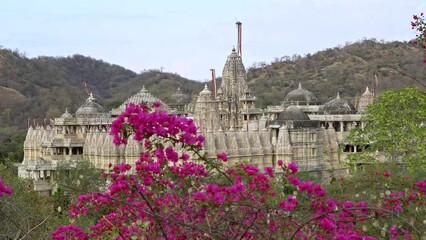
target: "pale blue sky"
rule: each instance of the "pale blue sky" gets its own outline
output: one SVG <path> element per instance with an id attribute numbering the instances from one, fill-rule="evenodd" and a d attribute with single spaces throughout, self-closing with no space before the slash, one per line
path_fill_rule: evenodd
<path id="1" fill-rule="evenodd" d="M 324 49 L 367 38 L 390 40 L 410 40 L 416 35 L 410 26 L 411 15 L 426 11 L 426 0 L 250 0 L 217 0 L 213 1 L 155 0 L 148 1 L 138 0 L 105 1 L 89 0 L 50 1 L 46 0 L 0 0 L 0 20 L 1 26 L 0 45 L 6 48 L 17 49 L 26 53 L 28 57 L 45 56 L 69 56 L 77 53 L 122 66 L 137 72 L 147 69 L 163 67 L 164 71 L 177 73 L 184 77 L 202 81 L 210 79 L 210 68 L 215 68 L 219 77 L 227 56 L 237 41 L 236 18 L 243 23 L 243 62 L 247 68 L 255 62 L 272 62 L 274 58 L 286 55 L 314 53 Z"/>

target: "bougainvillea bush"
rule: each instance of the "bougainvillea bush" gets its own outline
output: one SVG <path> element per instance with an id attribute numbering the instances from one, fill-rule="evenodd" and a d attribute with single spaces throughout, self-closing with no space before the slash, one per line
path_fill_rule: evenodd
<path id="1" fill-rule="evenodd" d="M 12 194 L 12 190 L 11 187 L 4 184 L 3 185 L 3 181 L 0 177 L 0 197 L 6 194 L 10 195 Z"/>
<path id="2" fill-rule="evenodd" d="M 416 38 L 413 42 L 413 44 L 417 45 L 422 48 L 426 53 L 426 19 L 424 13 L 419 14 L 421 15 L 413 15 L 413 20 L 411 23 L 412 29 L 415 29 L 416 31 Z M 426 55 L 425 58 L 423 60 L 424 63 L 426 63 Z"/>
<path id="3" fill-rule="evenodd" d="M 162 111 L 151 111 L 149 107 L 130 104 L 125 111 L 112 123 L 111 132 L 117 145 L 126 143 L 128 133 L 144 147 L 139 159 L 134 166 L 124 163 L 113 167 L 103 176 L 111 182 L 107 191 L 78 196 L 77 202 L 71 206 L 70 216 L 83 219 L 86 214 L 95 212 L 101 216 L 90 228 L 84 229 L 74 225 L 61 226 L 52 235 L 52 239 L 374 239 L 378 237 L 393 238 L 418 239 L 426 233 L 419 225 L 403 218 L 410 211 L 425 215 L 426 180 L 419 181 L 402 191 L 389 191 L 374 205 L 370 205 L 362 199 L 339 200 L 328 196 L 324 188 L 315 182 L 299 179 L 297 175 L 297 165 L 278 160 L 276 165 L 262 169 L 247 163 L 241 163 L 234 166 L 227 166 L 227 153 L 218 153 L 217 159 L 206 159 L 203 155 L 202 147 L 204 139 L 198 132 L 194 122 L 190 119 L 168 114 Z M 381 229 L 379 237 L 376 229 L 368 230 L 367 225 Z"/>

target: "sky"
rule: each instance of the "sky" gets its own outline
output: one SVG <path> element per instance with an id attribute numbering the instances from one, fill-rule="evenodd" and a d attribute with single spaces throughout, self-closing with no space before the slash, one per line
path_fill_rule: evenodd
<path id="1" fill-rule="evenodd" d="M 137 73 L 150 69 L 161 69 L 166 72 L 172 72 L 193 80 L 207 81 L 212 77 L 209 69 L 214 68 L 217 76 L 221 76 L 224 64 L 233 47 L 237 45 L 237 34 L 236 21 L 242 22 L 242 58 L 246 68 L 260 62 L 271 63 L 276 57 L 311 54 L 326 49 L 367 38 L 388 41 L 407 41 L 414 38 L 415 34 L 410 25 L 413 14 L 426 13 L 426 0 L 216 0 L 212 1 L 192 0 L 123 0 L 119 1 L 107 0 L 26 0 L 0 0 L 0 46 L 25 53 L 30 58 L 42 56 L 64 57 L 79 54 L 122 66 Z"/>

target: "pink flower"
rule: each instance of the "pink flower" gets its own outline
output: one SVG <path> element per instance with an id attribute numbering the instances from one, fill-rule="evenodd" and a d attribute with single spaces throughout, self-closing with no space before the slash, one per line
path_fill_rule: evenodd
<path id="1" fill-rule="evenodd" d="M 227 162 L 228 158 L 227 154 L 225 152 L 221 152 L 223 153 L 217 154 L 217 158 L 221 159 L 222 161 Z"/>
<path id="2" fill-rule="evenodd" d="M 224 201 L 225 203 L 226 198 L 219 192 L 217 192 L 214 196 L 214 203 L 215 203 L 219 205 L 223 203 Z"/>
<path id="3" fill-rule="evenodd" d="M 289 196 L 287 199 L 279 202 L 279 206 L 283 208 L 285 211 L 290 212 L 294 210 L 297 206 L 298 204 L 298 200 L 293 196 Z"/>
<path id="4" fill-rule="evenodd" d="M 165 151 L 166 153 L 166 155 L 169 160 L 173 162 L 177 162 L 179 157 L 178 153 L 174 151 L 173 147 L 172 146 L 168 146 L 170 147 L 167 147 Z"/>
<path id="5" fill-rule="evenodd" d="M 287 177 L 288 180 L 291 184 L 295 186 L 299 186 L 301 182 L 297 176 L 295 176 L 291 175 Z"/>
<path id="6" fill-rule="evenodd" d="M 246 165 L 242 164 L 240 165 L 243 170 L 249 175 L 253 175 L 252 176 L 258 173 L 259 172 L 259 168 L 257 166 L 251 165 Z"/>
<path id="7" fill-rule="evenodd" d="M 206 196 L 205 192 L 202 192 L 198 191 L 193 193 L 193 197 L 198 200 L 204 202 L 207 200 L 207 196 Z"/>
<path id="8" fill-rule="evenodd" d="M 63 226 L 58 227 L 51 235 L 52 239 L 77 239 L 82 240 L 89 239 L 89 236 L 85 233 L 83 229 L 72 224 L 71 225 Z"/>
<path id="9" fill-rule="evenodd" d="M 394 210 L 398 212 L 402 212 L 403 210 L 402 206 L 400 204 L 396 204 L 394 208 Z"/>
<path id="10" fill-rule="evenodd" d="M 384 177 L 390 177 L 390 175 L 391 175 L 389 170 L 386 170 L 383 174 Z"/>
<path id="11" fill-rule="evenodd" d="M 280 167 L 281 166 L 283 165 L 283 161 L 282 160 L 278 160 L 277 163 Z"/>
<path id="12" fill-rule="evenodd" d="M 184 152 L 181 156 L 181 158 L 183 161 L 187 161 L 190 157 L 190 155 L 185 153 Z"/>
<path id="13" fill-rule="evenodd" d="M 161 103 L 159 102 L 154 102 L 153 105 L 154 108 L 159 108 L 161 105 Z"/>
<path id="14" fill-rule="evenodd" d="M 298 169 L 297 165 L 293 162 L 291 162 L 288 166 L 288 168 L 291 172 L 293 174 L 297 172 L 298 170 Z"/>
<path id="15" fill-rule="evenodd" d="M 5 194 L 11 195 L 12 194 L 12 190 L 11 187 L 4 185 L 3 184 L 1 177 L 0 180 L 0 197 L 4 195 Z"/>
<path id="16" fill-rule="evenodd" d="M 265 167 L 264 169 L 265 173 L 269 175 L 271 177 L 273 177 L 273 168 L 271 167 Z"/>

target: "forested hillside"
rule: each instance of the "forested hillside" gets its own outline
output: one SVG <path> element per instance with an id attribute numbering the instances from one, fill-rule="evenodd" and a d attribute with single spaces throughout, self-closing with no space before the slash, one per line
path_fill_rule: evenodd
<path id="1" fill-rule="evenodd" d="M 379 79 L 378 92 L 391 88 L 399 88 L 409 85 L 416 85 L 426 90 L 426 67 L 422 60 L 423 56 L 421 49 L 406 42 L 396 42 L 384 43 L 373 40 L 364 40 L 341 47 L 330 48 L 304 57 L 298 55 L 278 57 L 270 64 L 263 62 L 253 64 L 248 71 L 248 83 L 254 93 L 258 98 L 261 105 L 279 104 L 290 90 L 296 89 L 300 81 L 304 88 L 314 93 L 317 98 L 323 102 L 331 100 L 339 92 L 342 97 L 353 101 L 356 96 L 361 94 L 368 85 L 372 90 L 374 86 L 375 73 Z M 418 80 L 422 81 L 423 85 L 419 84 Z"/>
<path id="2" fill-rule="evenodd" d="M 60 116 L 67 107 L 73 113 L 87 98 L 83 83 L 87 81 L 89 89 L 103 106 L 109 109 L 116 106 L 141 89 L 143 85 L 153 94 L 163 100 L 175 92 L 178 87 L 190 95 L 199 93 L 204 83 L 193 81 L 171 73 L 165 73 L 155 69 L 139 73 L 103 61 L 80 55 L 65 57 L 46 57 L 28 58 L 18 50 L 0 49 L 0 158 L 6 156 L 21 160 L 20 152 L 28 119 L 47 119 Z M 408 85 L 419 85 L 416 79 L 425 82 L 425 67 L 422 61 L 422 51 L 406 42 L 396 42 L 384 43 L 373 40 L 365 40 L 342 47 L 331 48 L 303 57 L 298 55 L 278 57 L 270 63 L 260 62 L 249 67 L 247 76 L 249 85 L 254 95 L 258 97 L 258 107 L 265 107 L 271 104 L 279 104 L 288 92 L 296 88 L 299 82 L 324 102 L 334 98 L 337 92 L 350 101 L 364 91 L 366 86 L 373 87 L 374 75 L 378 75 L 379 83 L 378 90 L 402 87 Z M 222 56 L 225 64 L 226 56 Z M 216 66 L 220 71 L 222 66 Z"/>
<path id="3" fill-rule="evenodd" d="M 84 88 L 84 82 L 87 81 L 88 87 L 102 105 L 108 108 L 115 104 L 120 103 L 133 94 L 140 90 L 144 85 L 157 96 L 165 97 L 171 92 L 176 90 L 179 85 L 183 91 L 191 93 L 196 86 L 202 87 L 200 83 L 188 80 L 174 74 L 164 73 L 157 70 L 151 70 L 138 74 L 117 65 L 113 65 L 102 61 L 80 55 L 74 55 L 70 57 L 41 57 L 29 59 L 18 52 L 2 49 L 0 53 L 0 113 L 1 124 L 6 126 L 15 125 L 22 127 L 27 125 L 27 118 L 51 118 L 60 116 L 67 106 L 73 112 L 88 98 Z"/>
<path id="4" fill-rule="evenodd" d="M 175 74 L 165 73 L 155 69 L 138 74 L 123 67 L 80 55 L 75 55 L 67 57 L 40 57 L 30 59 L 18 51 L 13 51 L 6 49 L 0 49 L 0 160 L 6 156 L 13 159 L 22 159 L 22 145 L 28 120 L 32 123 L 34 118 L 41 123 L 46 119 L 58 117 L 67 109 L 74 113 L 87 97 L 83 82 L 87 81 L 89 91 L 93 92 L 99 103 L 107 109 L 117 106 L 141 89 L 144 84 L 150 92 L 162 99 L 166 98 L 180 87 L 182 91 L 190 94 L 201 91 L 203 84 L 183 78 Z"/>

